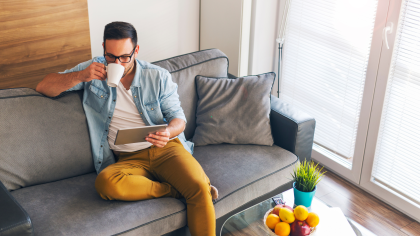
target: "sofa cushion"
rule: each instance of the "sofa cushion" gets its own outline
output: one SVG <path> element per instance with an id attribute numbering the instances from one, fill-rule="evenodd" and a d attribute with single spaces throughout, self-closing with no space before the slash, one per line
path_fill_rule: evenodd
<path id="1" fill-rule="evenodd" d="M 195 148 L 194 156 L 201 165 L 212 183 L 219 191 L 219 198 L 214 202 L 215 207 L 216 217 L 218 218 L 256 198 L 265 194 L 290 181 L 293 168 L 298 159 L 296 155 L 275 145 L 271 146 L 219 144 L 221 145 L 214 145 L 200 146 Z"/>
<path id="2" fill-rule="evenodd" d="M 202 75 L 212 77 L 227 77 L 229 60 L 224 53 L 217 49 L 209 49 L 186 54 L 152 63 L 166 69 L 171 73 L 173 81 L 178 84 L 178 92 L 182 107 L 187 120 L 187 123 L 184 132 L 186 139 L 191 139 L 193 135 L 196 125 L 195 121 L 197 97 L 195 85 L 195 75 Z"/>
<path id="3" fill-rule="evenodd" d="M 275 76 L 273 72 L 258 75 L 242 77 L 234 79 L 226 78 L 215 78 L 200 76 L 196 76 L 196 86 L 198 97 L 196 119 L 197 126 L 192 141 L 197 146 L 226 143 L 235 144 L 252 144 L 273 146 L 273 140 L 270 123 L 270 95 Z"/>
<path id="4" fill-rule="evenodd" d="M 0 89 L 0 180 L 8 190 L 14 190 L 20 188 L 76 176 L 94 171 L 86 119 L 82 105 L 82 91 L 69 93 L 55 98 L 49 98 L 29 88 Z"/>
<path id="5" fill-rule="evenodd" d="M 94 185 L 97 174 L 92 173 L 84 175 L 50 183 L 23 188 L 12 192 L 12 194 L 27 212 L 31 218 L 33 224 L 35 235 L 112 235 L 126 231 L 126 233 L 136 235 L 159 235 L 173 231 L 186 225 L 186 206 L 181 202 L 174 198 L 162 198 L 131 202 L 119 201 L 109 201 L 101 199 L 96 191 Z"/>

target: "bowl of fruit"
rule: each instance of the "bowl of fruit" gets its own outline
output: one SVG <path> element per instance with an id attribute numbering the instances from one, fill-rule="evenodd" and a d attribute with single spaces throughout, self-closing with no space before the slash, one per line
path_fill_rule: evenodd
<path id="1" fill-rule="evenodd" d="M 276 236 L 306 236 L 310 235 L 314 233 L 319 222 L 319 217 L 316 213 L 312 212 L 308 212 L 308 209 L 304 206 L 300 205 L 294 209 L 284 204 L 279 204 L 266 212 L 264 218 L 264 226 L 272 232 L 271 235 Z"/>

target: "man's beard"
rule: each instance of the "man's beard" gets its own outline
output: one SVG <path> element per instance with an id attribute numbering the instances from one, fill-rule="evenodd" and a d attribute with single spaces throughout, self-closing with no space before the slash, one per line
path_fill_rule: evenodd
<path id="1" fill-rule="evenodd" d="M 120 78 L 124 78 L 130 71 L 134 66 L 135 61 L 134 60 L 130 67 L 125 68 L 125 70 L 123 76 Z"/>

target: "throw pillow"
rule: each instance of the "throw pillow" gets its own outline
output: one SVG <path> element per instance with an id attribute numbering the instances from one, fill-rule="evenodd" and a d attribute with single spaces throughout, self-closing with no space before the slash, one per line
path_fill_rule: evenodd
<path id="1" fill-rule="evenodd" d="M 198 98 L 196 114 L 196 122 L 197 126 L 192 141 L 197 146 L 226 143 L 235 144 L 252 144 L 273 146 L 273 141 L 270 124 L 271 98 L 270 94 L 276 74 L 272 72 L 259 75 L 242 77 L 234 79 L 226 78 L 214 78 L 201 76 L 197 75 L 195 79 Z"/>

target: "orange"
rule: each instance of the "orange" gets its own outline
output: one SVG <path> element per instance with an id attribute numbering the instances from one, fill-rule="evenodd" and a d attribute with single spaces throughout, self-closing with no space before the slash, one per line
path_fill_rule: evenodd
<path id="1" fill-rule="evenodd" d="M 301 205 L 297 206 L 294 210 L 294 215 L 297 220 L 302 221 L 306 220 L 306 219 L 308 216 L 308 210 L 305 206 Z"/>
<path id="2" fill-rule="evenodd" d="M 312 212 L 311 211 L 308 215 L 308 216 L 306 220 L 307 224 L 311 227 L 316 227 L 319 223 L 320 220 L 318 215 L 316 213 Z"/>
<path id="3" fill-rule="evenodd" d="M 295 217 L 293 211 L 289 210 L 291 209 L 285 208 L 281 208 L 279 213 L 280 219 L 284 222 L 289 223 L 289 224 L 294 222 L 295 221 Z"/>
<path id="4" fill-rule="evenodd" d="M 275 225 L 275 234 L 281 236 L 288 236 L 290 233 L 291 229 L 289 224 L 285 222 L 281 222 Z"/>
<path id="5" fill-rule="evenodd" d="M 269 214 L 266 219 L 266 224 L 270 229 L 274 229 L 276 225 L 276 224 L 280 222 L 280 220 L 279 216 L 278 216 L 274 214 Z"/>

